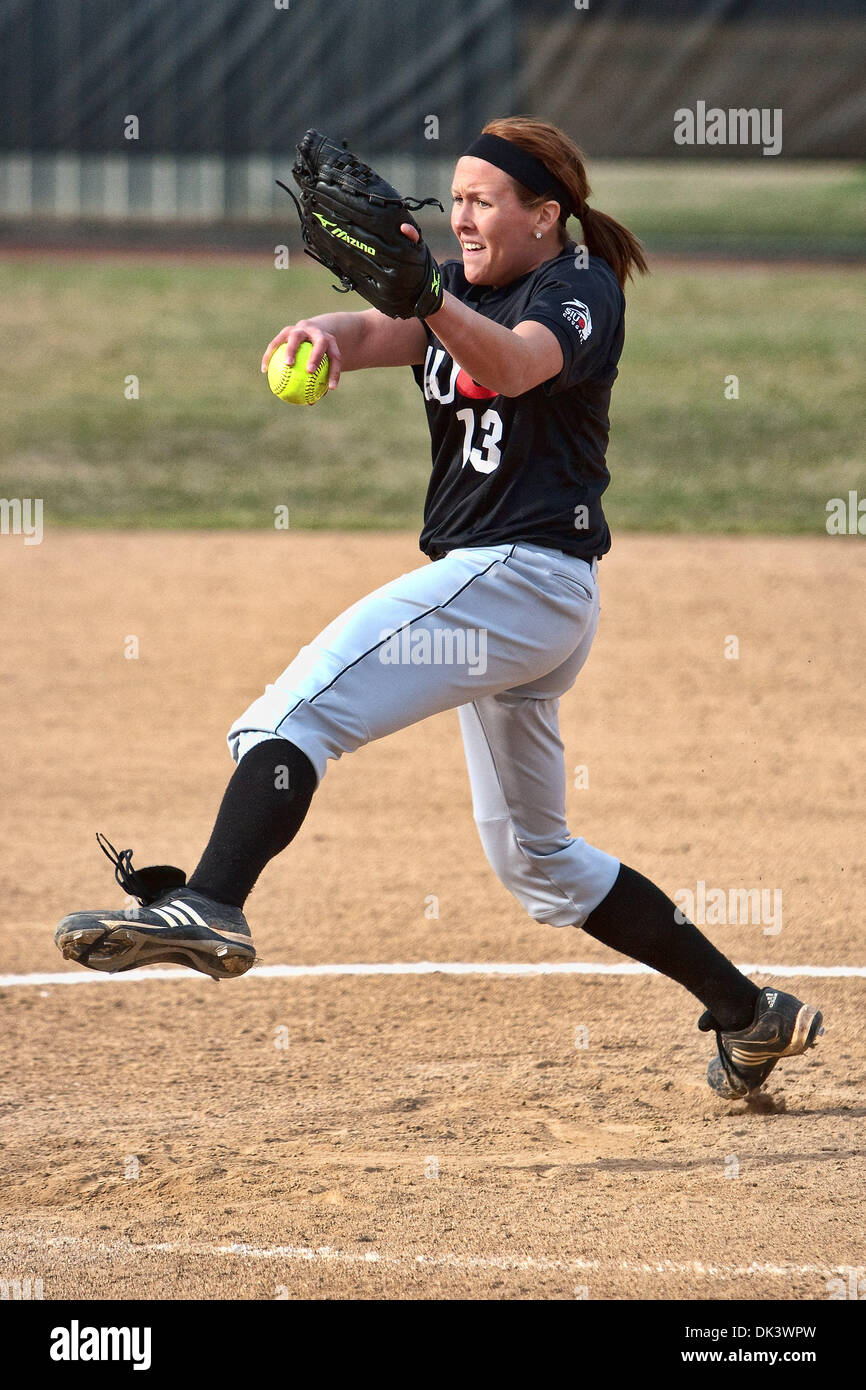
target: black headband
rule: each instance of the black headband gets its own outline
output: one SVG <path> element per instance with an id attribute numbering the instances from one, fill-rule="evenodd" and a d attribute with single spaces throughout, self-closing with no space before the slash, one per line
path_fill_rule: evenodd
<path id="1" fill-rule="evenodd" d="M 547 168 L 543 162 L 513 142 L 493 134 L 485 133 L 476 138 L 465 151 L 464 155 L 482 159 L 501 169 L 536 194 L 545 195 L 558 201 L 564 218 L 575 213 L 572 196 L 565 187 Z"/>

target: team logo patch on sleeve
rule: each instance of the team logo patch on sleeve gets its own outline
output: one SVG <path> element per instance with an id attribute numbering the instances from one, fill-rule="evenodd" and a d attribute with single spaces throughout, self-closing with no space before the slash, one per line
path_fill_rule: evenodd
<path id="1" fill-rule="evenodd" d="M 583 302 L 576 300 L 563 302 L 563 316 L 577 331 L 582 342 L 586 342 L 592 331 L 592 322 L 589 309 Z"/>

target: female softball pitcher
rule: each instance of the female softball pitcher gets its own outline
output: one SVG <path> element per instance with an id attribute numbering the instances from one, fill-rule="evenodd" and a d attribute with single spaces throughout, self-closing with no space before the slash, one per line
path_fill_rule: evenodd
<path id="1" fill-rule="evenodd" d="M 430 561 L 363 598 L 329 625 L 234 723 L 227 738 L 236 765 L 205 852 L 190 879 L 170 865 L 133 870 L 130 851 L 117 852 L 100 837 L 122 887 L 138 899 L 140 907 L 75 913 L 61 921 L 54 938 L 66 957 L 101 971 L 121 971 L 156 962 L 184 963 L 217 979 L 241 975 L 256 956 L 242 908 L 261 871 L 296 835 L 329 760 L 443 710 L 458 708 L 479 834 L 492 868 L 537 922 L 576 928 L 677 981 L 706 1006 L 698 1026 L 717 1035 L 707 1081 L 723 1097 L 745 1096 L 759 1088 L 782 1056 L 802 1054 L 823 1030 L 821 1012 L 774 988 L 759 989 L 717 950 L 653 883 L 615 857 L 571 835 L 565 820 L 565 771 L 557 705 L 586 662 L 599 617 L 598 565 L 611 543 L 600 500 L 610 478 L 605 463 L 609 400 L 624 339 L 624 286 L 631 273 L 648 269 L 638 242 L 625 227 L 588 205 L 589 187 L 581 151 L 557 127 L 525 116 L 490 121 L 455 164 L 451 223 L 461 255 L 441 266 L 442 303 L 425 318 L 393 319 L 375 309 L 324 314 L 286 327 L 268 345 L 261 364 L 285 341 L 290 362 L 302 341 L 311 343 L 310 370 L 328 354 L 332 389 L 343 371 L 409 365 L 422 392 L 432 441 L 432 469 L 419 547 Z M 580 247 L 567 234 L 570 215 L 583 226 Z"/>

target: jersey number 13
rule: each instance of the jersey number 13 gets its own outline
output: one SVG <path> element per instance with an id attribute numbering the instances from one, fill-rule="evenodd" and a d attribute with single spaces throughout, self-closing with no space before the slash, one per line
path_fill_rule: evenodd
<path id="1" fill-rule="evenodd" d="M 464 468 L 468 462 L 478 473 L 489 474 L 496 469 L 501 460 L 501 454 L 498 445 L 502 437 L 503 423 L 499 413 L 493 408 L 486 409 L 477 423 L 472 407 L 455 411 L 464 428 L 463 455 L 462 461 Z M 432 343 L 427 350 L 424 372 L 424 395 L 429 400 L 436 400 L 441 406 L 455 402 L 457 380 L 460 370 L 459 364 L 451 361 L 448 380 L 444 390 L 440 382 L 440 372 L 448 357 L 442 349 L 434 349 Z M 475 443 L 476 422 L 480 432 Z"/>
<path id="2" fill-rule="evenodd" d="M 478 423 L 480 433 L 477 444 L 473 443 L 476 427 L 476 420 L 474 410 L 470 408 L 457 410 L 456 416 L 463 424 L 465 432 L 463 446 L 463 467 L 468 463 L 480 473 L 488 474 L 494 471 L 500 462 L 501 456 L 498 444 L 502 437 L 503 423 L 497 411 L 492 408 L 486 409 Z"/>

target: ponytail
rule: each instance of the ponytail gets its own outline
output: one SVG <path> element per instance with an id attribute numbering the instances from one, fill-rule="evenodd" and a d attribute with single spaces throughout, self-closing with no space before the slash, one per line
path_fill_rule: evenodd
<path id="1" fill-rule="evenodd" d="M 584 235 L 584 242 L 590 254 L 605 260 L 614 272 L 621 287 L 625 287 L 626 280 L 636 271 L 642 274 L 648 273 L 648 265 L 640 242 L 627 228 L 610 216 L 586 205 L 579 213 Z"/>
<path id="2" fill-rule="evenodd" d="M 649 273 L 642 246 L 634 234 L 613 218 L 586 205 L 591 192 L 586 172 L 584 155 L 577 145 L 556 126 L 533 117 L 517 116 L 498 118 L 484 125 L 483 133 L 496 135 L 527 151 L 538 159 L 570 195 L 575 216 L 582 222 L 585 243 L 589 253 L 605 260 L 610 266 L 622 288 L 634 272 Z M 550 201 L 550 195 L 538 195 L 515 179 L 514 185 L 521 203 L 529 208 Z M 563 212 L 558 225 L 563 248 L 569 239 L 566 227 L 567 217 Z"/>

